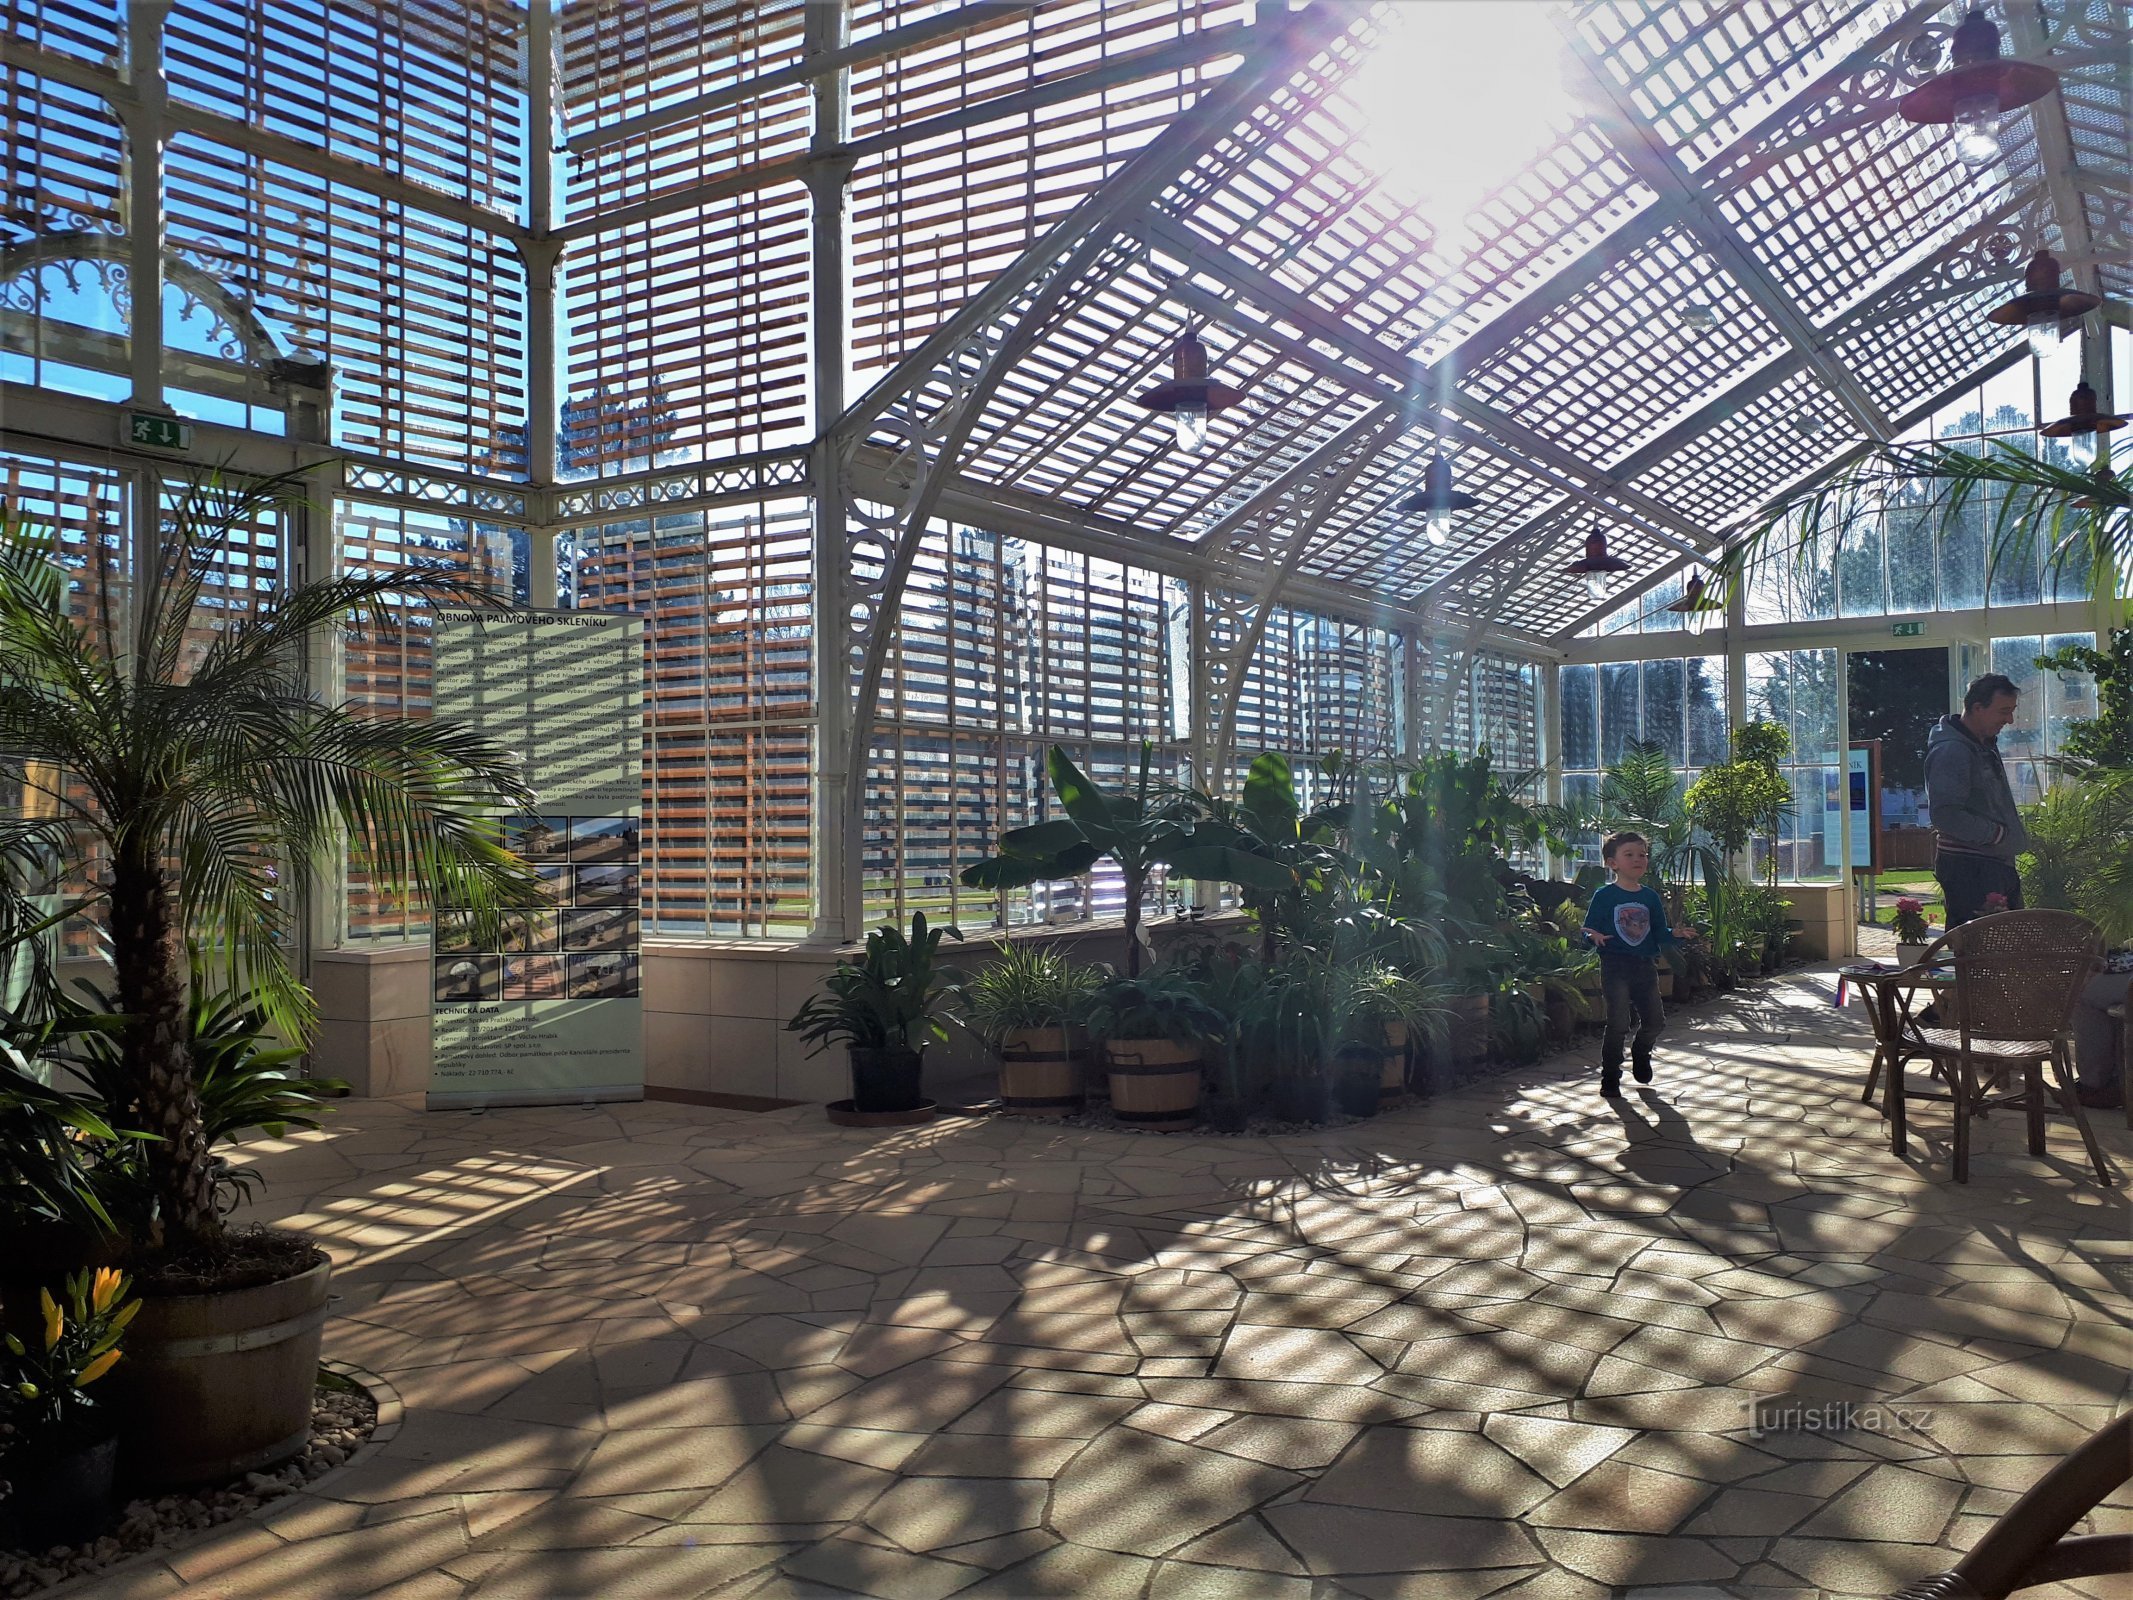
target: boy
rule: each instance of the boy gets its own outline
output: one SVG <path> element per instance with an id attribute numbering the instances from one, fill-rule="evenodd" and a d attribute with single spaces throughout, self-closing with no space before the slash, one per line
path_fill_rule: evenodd
<path id="1" fill-rule="evenodd" d="M 1664 1025 L 1656 968 L 1656 956 L 1694 930 L 1671 928 L 1662 896 L 1642 883 L 1650 866 L 1649 842 L 1640 834 L 1624 830 L 1605 838 L 1602 854 L 1614 880 L 1594 893 L 1584 924 L 1585 935 L 1599 948 L 1608 1019 L 1602 1047 L 1601 1093 L 1611 1098 L 1619 1095 L 1624 1042 L 1630 1031 L 1633 1012 L 1639 1025 L 1631 1048 L 1634 1078 L 1640 1083 L 1652 1082 L 1651 1053 Z"/>

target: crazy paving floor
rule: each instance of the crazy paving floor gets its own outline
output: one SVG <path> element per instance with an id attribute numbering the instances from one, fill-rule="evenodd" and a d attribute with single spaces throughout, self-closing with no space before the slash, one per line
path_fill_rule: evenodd
<path id="1" fill-rule="evenodd" d="M 813 1107 L 755 1116 L 662 1105 L 444 1115 L 352 1102 L 318 1135 L 260 1147 L 269 1215 L 331 1244 L 341 1298 L 326 1349 L 389 1380 L 406 1407 L 399 1433 L 343 1473 L 185 1551 L 127 1569 L 85 1592 L 116 1597 L 619 1597 L 774 1596 L 1421 1597 L 1880 1594 L 1947 1565 L 2028 1484 L 2127 1401 L 2129 1250 L 2124 1194 L 2084 1182 L 2072 1131 L 2055 1120 L 2047 1159 L 2022 1154 L 2019 1116 L 1989 1118 L 1968 1188 L 1947 1179 L 1944 1108 L 1920 1108 L 1912 1162 L 1896 1159 L 1864 1105 L 1858 1013 L 1834 1010 L 1826 976 L 1800 975 L 1740 1006 L 1678 1013 L 1658 1084 L 1609 1107 L 1572 1056 L 1355 1125 L 1277 1141 L 1124 1135 L 975 1119 L 892 1133 L 832 1130 Z M 1746 1406 L 1881 1401 L 1842 1430 L 1792 1425 L 1751 1437 Z M 2133 1159 L 2121 1116 L 2097 1116 L 2107 1147 Z M 2124 1494 L 2091 1527 L 2133 1528 Z M 2042 1593 L 2133 1593 L 2111 1579 Z"/>

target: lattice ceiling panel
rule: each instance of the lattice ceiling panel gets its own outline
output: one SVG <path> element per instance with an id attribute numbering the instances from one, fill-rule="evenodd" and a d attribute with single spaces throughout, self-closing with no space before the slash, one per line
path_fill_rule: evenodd
<path id="1" fill-rule="evenodd" d="M 1765 498 L 1833 458 L 1854 443 L 1856 426 L 1841 404 L 1811 373 L 1801 370 L 1735 412 L 1636 479 L 1635 486 L 1716 531 L 1753 512 Z"/>
<path id="2" fill-rule="evenodd" d="M 1427 541 L 1421 516 L 1397 513 L 1395 503 L 1420 490 L 1435 443 L 1427 434 L 1412 432 L 1358 475 L 1343 504 L 1322 529 L 1322 542 L 1309 560 L 1313 573 L 1376 588 L 1396 597 L 1412 596 L 1488 547 L 1501 536 L 1526 523 L 1556 498 L 1558 493 L 1533 476 L 1479 450 L 1467 449 L 1452 454 L 1458 488 L 1482 501 L 1478 507 L 1456 514 L 1449 544 L 1438 548 Z"/>
<path id="3" fill-rule="evenodd" d="M 1918 407 L 2011 347 L 2021 337 L 2021 330 L 1987 323 L 1984 312 L 2007 297 L 2006 285 L 1992 285 L 1963 296 L 1926 304 L 1902 319 L 1854 335 L 1836 346 L 1837 358 L 1861 378 L 1888 414 L 1898 417 Z"/>
<path id="4" fill-rule="evenodd" d="M 1597 463 L 1614 462 L 1704 399 L 1781 350 L 1784 340 L 1775 325 L 1685 232 L 1672 229 L 1637 249 L 1591 285 L 1556 306 L 1512 345 L 1475 368 L 1461 383 L 1464 388 Z M 1720 319 L 1716 332 L 1699 332 L 1685 325 L 1682 308 L 1689 300 L 1712 306 Z"/>
<path id="5" fill-rule="evenodd" d="M 1544 635 L 1557 635 L 1589 613 L 1595 605 L 1580 578 L 1564 573 L 1563 568 L 1582 553 L 1582 540 L 1594 524 L 1593 517 L 1580 515 L 1522 545 L 1505 560 L 1440 597 L 1467 613 L 1486 615 Z M 1680 560 L 1680 552 L 1629 527 L 1606 523 L 1610 553 L 1630 563 L 1622 588 L 1632 588 L 1658 569 Z"/>
<path id="6" fill-rule="evenodd" d="M 1900 269 L 2001 204 L 2034 168 L 2034 143 L 2027 136 L 2027 117 L 2005 135 L 2010 157 L 1988 174 L 1972 173 L 1953 158 L 1944 130 L 1913 127 L 1890 118 L 1818 140 L 1718 195 L 1721 212 L 1811 319 L 1821 323 L 1865 299 Z"/>
<path id="7" fill-rule="evenodd" d="M 1244 403 L 1216 418 L 1206 450 L 1190 456 L 1175 449 L 1167 420 L 1136 406 L 1129 397 L 1169 378 L 1170 345 L 1183 325 L 1159 303 L 1159 286 L 1139 267 L 1111 282 L 1006 375 L 972 434 L 976 446 L 964 469 L 966 476 L 1061 500 L 1156 531 L 1174 531 L 1221 490 L 1256 472 L 1277 471 L 1354 418 L 1368 405 L 1348 388 L 1312 372 L 1271 346 L 1222 327 L 1205 330 L 1214 372 L 1249 396 Z"/>
<path id="8" fill-rule="evenodd" d="M 1297 91 L 1295 113 L 1266 151 L 1221 187 L 1192 190 L 1179 218 L 1193 231 L 1395 348 L 1433 361 L 1459 340 L 1539 287 L 1570 261 L 1621 228 L 1649 205 L 1652 199 L 1588 123 L 1571 129 L 1452 228 L 1429 220 L 1424 206 L 1401 199 L 1356 153 L 1360 113 L 1342 90 L 1376 39 L 1360 31 L 1340 41 L 1321 76 Z M 1412 8 L 1408 17 L 1426 19 L 1427 8 Z"/>
<path id="9" fill-rule="evenodd" d="M 1786 6 L 1771 0 L 1605 0 L 1580 7 L 1576 31 L 1631 93 L 1641 115 L 1690 168 L 1701 166 L 1897 17 L 1903 10 L 1902 0 L 1820 0 Z"/>

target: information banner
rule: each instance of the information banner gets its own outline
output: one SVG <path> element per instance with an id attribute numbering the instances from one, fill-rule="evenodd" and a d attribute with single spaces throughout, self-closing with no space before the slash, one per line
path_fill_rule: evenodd
<path id="1" fill-rule="evenodd" d="M 435 634 L 434 713 L 472 727 L 521 755 L 540 810 L 496 818 L 503 842 L 530 862 L 544 885 L 546 909 L 509 920 L 501 938 L 483 941 L 465 911 L 439 905 L 433 924 L 433 1065 L 427 1103 L 432 1109 L 643 1098 L 642 1014 L 639 965 L 639 864 L 642 797 L 642 622 L 612 612 L 440 610 Z"/>

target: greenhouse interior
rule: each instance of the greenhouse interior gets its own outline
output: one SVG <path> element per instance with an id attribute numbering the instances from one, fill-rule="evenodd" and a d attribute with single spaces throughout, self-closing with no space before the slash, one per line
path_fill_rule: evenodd
<path id="1" fill-rule="evenodd" d="M 2133 403 L 2133 15 L 2120 0 L 0 0 L 0 1597 L 1314 1600 L 2133 1597 L 2133 491 L 2111 466 Z"/>

